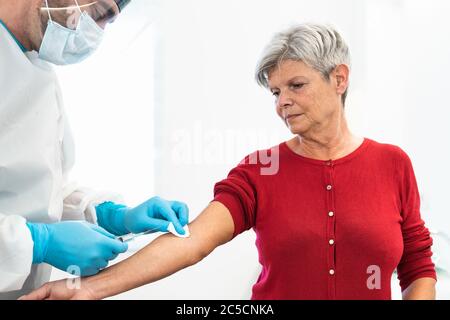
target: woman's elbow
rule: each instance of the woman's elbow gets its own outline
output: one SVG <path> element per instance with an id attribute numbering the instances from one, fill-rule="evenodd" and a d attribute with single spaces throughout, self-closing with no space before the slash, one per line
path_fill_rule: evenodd
<path id="1" fill-rule="evenodd" d="M 194 249 L 189 252 L 191 252 L 190 256 L 188 260 L 191 266 L 196 264 L 200 262 L 212 253 L 218 246 L 219 245 L 214 245 L 196 244 Z"/>
<path id="2" fill-rule="evenodd" d="M 208 256 L 211 252 L 209 252 L 206 250 L 199 250 L 192 254 L 189 260 L 190 267 L 191 266 L 199 263 Z"/>

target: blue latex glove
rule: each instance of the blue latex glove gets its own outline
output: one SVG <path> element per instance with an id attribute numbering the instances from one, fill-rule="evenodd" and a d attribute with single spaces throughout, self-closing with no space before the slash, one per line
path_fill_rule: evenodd
<path id="1" fill-rule="evenodd" d="M 134 208 L 129 208 L 123 205 L 107 202 L 96 207 L 96 211 L 99 225 L 115 235 L 119 236 L 131 233 L 154 232 L 167 232 L 170 223 L 172 223 L 179 234 L 185 235 L 184 227 L 189 221 L 189 211 L 187 205 L 181 202 L 175 201 L 168 201 L 159 197 L 155 197 Z"/>
<path id="2" fill-rule="evenodd" d="M 128 248 L 127 244 L 114 239 L 116 237 L 99 226 L 83 222 L 77 222 L 65 222 L 50 224 L 26 223 L 30 231 L 34 242 L 33 255 L 33 264 L 47 263 L 63 271 L 67 271 L 70 266 L 76 266 L 80 268 L 81 276 L 90 276 L 96 274 L 108 265 L 108 261 L 115 259 L 118 254 L 125 252 Z"/>

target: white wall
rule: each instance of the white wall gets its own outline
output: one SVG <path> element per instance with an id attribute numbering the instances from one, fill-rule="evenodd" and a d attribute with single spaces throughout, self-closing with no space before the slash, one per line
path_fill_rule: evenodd
<path id="1" fill-rule="evenodd" d="M 259 1 L 225 0 L 170 0 L 158 1 L 134 0 L 110 34 L 107 44 L 89 63 L 63 71 L 62 79 L 78 145 L 78 162 L 75 174 L 82 182 L 123 192 L 133 204 L 155 194 L 188 202 L 193 220 L 212 198 L 214 183 L 224 178 L 232 167 L 247 154 L 259 148 L 267 148 L 289 138 L 289 133 L 275 115 L 272 96 L 256 85 L 253 79 L 254 66 L 263 47 L 275 32 L 293 23 L 307 21 L 330 23 L 340 30 L 349 44 L 353 58 L 352 82 L 347 109 L 350 124 L 356 133 L 381 141 L 401 145 L 409 154 L 413 161 L 424 200 L 423 215 L 429 225 L 450 231 L 450 223 L 445 202 L 450 178 L 448 141 L 450 130 L 446 125 L 450 115 L 447 94 L 450 88 L 446 77 L 450 71 L 450 45 L 447 40 L 450 27 L 446 14 L 450 6 L 449 1 L 387 0 L 302 1 L 298 0 Z M 123 294 L 119 298 L 159 299 L 248 299 L 259 271 L 253 232 L 248 232 L 215 252 L 201 263 L 160 282 Z M 136 246 L 143 245 L 149 238 L 141 240 Z"/>
<path id="2" fill-rule="evenodd" d="M 103 44 L 94 55 L 82 63 L 74 66 L 62 67 L 57 70 L 65 99 L 65 104 L 76 143 L 76 164 L 71 176 L 81 184 L 101 190 L 111 190 L 121 193 L 130 204 L 137 204 L 146 200 L 154 191 L 154 125 L 154 52 L 155 14 L 157 6 L 149 1 L 138 1 L 127 9 L 128 15 L 121 16 L 107 28 Z"/>

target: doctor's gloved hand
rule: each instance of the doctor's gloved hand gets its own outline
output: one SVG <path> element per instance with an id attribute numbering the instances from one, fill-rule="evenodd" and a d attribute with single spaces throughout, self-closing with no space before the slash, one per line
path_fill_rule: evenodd
<path id="1" fill-rule="evenodd" d="M 167 232 L 171 222 L 178 233 L 184 236 L 185 232 L 183 227 L 189 223 L 189 211 L 187 205 L 181 202 L 165 200 L 159 197 L 155 197 L 134 208 L 129 208 L 123 205 L 119 205 L 111 202 L 104 203 L 96 207 L 97 216 L 99 225 L 114 234 L 120 236 L 130 233 L 155 232 Z"/>
<path id="2" fill-rule="evenodd" d="M 109 261 L 115 259 L 120 253 L 124 253 L 128 248 L 127 244 L 116 240 L 114 236 L 99 226 L 83 222 L 72 222 L 63 222 L 52 224 L 26 223 L 30 230 L 34 242 L 33 255 L 33 264 L 47 263 L 59 269 L 67 272 L 70 266 L 78 268 L 82 276 L 90 276 L 98 273 L 99 271 L 107 266 Z"/>

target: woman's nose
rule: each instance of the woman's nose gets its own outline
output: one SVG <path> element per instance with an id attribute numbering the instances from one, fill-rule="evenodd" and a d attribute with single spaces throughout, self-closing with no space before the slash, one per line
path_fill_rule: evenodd
<path id="1" fill-rule="evenodd" d="M 277 104 L 279 108 L 286 108 L 292 106 L 293 102 L 291 98 L 288 95 L 280 93 L 278 97 Z"/>

